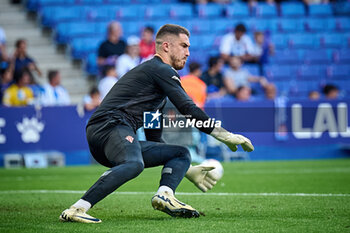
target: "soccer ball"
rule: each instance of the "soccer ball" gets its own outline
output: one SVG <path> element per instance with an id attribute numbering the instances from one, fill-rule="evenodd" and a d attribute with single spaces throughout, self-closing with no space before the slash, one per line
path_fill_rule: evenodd
<path id="1" fill-rule="evenodd" d="M 206 159 L 208 160 L 204 160 L 201 164 L 202 165 L 215 167 L 216 168 L 210 171 L 210 172 L 213 177 L 217 180 L 221 179 L 223 175 L 224 171 L 223 167 L 219 161 L 214 159 Z"/>

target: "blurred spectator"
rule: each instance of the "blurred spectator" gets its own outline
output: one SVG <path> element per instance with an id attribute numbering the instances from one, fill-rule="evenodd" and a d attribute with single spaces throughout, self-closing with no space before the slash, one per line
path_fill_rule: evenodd
<path id="1" fill-rule="evenodd" d="M 6 45 L 6 35 L 4 30 L 2 30 L 4 29 L 0 27 L 0 44 L 4 45 L 5 43 Z"/>
<path id="2" fill-rule="evenodd" d="M 328 84 L 324 86 L 323 91 L 324 94 L 327 99 L 332 100 L 337 99 L 339 96 L 339 91 L 338 87 L 332 84 Z"/>
<path id="3" fill-rule="evenodd" d="M 85 96 L 83 102 L 84 100 L 84 109 L 88 111 L 91 111 L 95 109 L 99 106 L 101 102 L 101 98 L 100 93 L 97 87 L 96 88 L 95 86 L 90 89 L 89 95 L 87 95 Z"/>
<path id="4" fill-rule="evenodd" d="M 100 46 L 98 50 L 98 58 L 97 62 L 100 67 L 106 65 L 111 65 L 115 64 L 117 57 L 123 54 L 125 50 L 126 45 L 125 41 L 121 39 L 122 33 L 122 28 L 119 22 L 111 22 L 108 26 L 108 35 L 107 40 L 103 42 Z"/>
<path id="5" fill-rule="evenodd" d="M 8 66 L 2 74 L 0 74 L 0 104 L 1 104 L 3 99 L 4 93 L 8 87 L 12 84 L 13 76 L 12 71 L 9 66 Z"/>
<path id="6" fill-rule="evenodd" d="M 247 86 L 240 86 L 240 88 L 239 86 L 235 95 L 237 101 L 241 101 L 243 102 L 250 101 L 251 99 L 251 88 Z"/>
<path id="7" fill-rule="evenodd" d="M 28 87 L 28 86 L 30 82 L 30 73 L 28 69 L 25 68 L 19 72 L 18 78 L 15 83 L 10 86 L 6 90 L 4 94 L 3 100 L 3 104 L 7 106 L 25 106 L 33 103 L 34 99 L 32 90 Z"/>
<path id="8" fill-rule="evenodd" d="M 104 78 L 100 80 L 98 87 L 99 93 L 100 91 L 101 99 L 103 100 L 110 90 L 118 80 L 116 71 L 114 66 L 106 66 L 104 70 Z"/>
<path id="9" fill-rule="evenodd" d="M 304 4 L 308 5 L 315 4 L 327 4 L 331 1 L 327 0 L 303 0 Z"/>
<path id="10" fill-rule="evenodd" d="M 65 88 L 61 86 L 61 76 L 58 70 L 50 70 L 48 73 L 48 79 L 49 83 L 44 85 L 43 88 L 44 90 L 41 97 L 41 103 L 45 106 L 57 106 L 68 105 L 71 103 L 70 98 L 68 92 Z"/>
<path id="11" fill-rule="evenodd" d="M 320 98 L 320 93 L 318 91 L 312 90 L 314 91 L 310 91 L 308 96 L 309 100 L 319 100 Z"/>
<path id="12" fill-rule="evenodd" d="M 251 74 L 246 70 L 245 69 L 241 69 L 242 65 L 242 60 L 238 57 L 231 57 L 229 61 L 230 68 L 225 72 L 224 77 L 224 83 L 227 89 L 230 94 L 235 94 L 237 87 L 241 86 L 245 86 L 250 87 L 250 82 L 258 82 L 260 83 L 262 87 L 264 87 L 268 84 L 266 79 L 265 77 L 255 76 Z"/>
<path id="13" fill-rule="evenodd" d="M 4 31 L 0 26 L 0 75 L 4 72 L 8 65 L 8 55 L 6 49 L 6 36 Z"/>
<path id="14" fill-rule="evenodd" d="M 32 73 L 32 71 L 36 71 L 39 76 L 43 76 L 40 70 L 33 59 L 27 54 L 27 43 L 25 39 L 20 39 L 16 41 L 15 46 L 16 49 L 12 58 L 12 64 L 14 67 L 14 76 L 15 82 L 19 73 L 20 74 L 21 70 L 24 68 L 28 69 L 30 73 L 30 84 L 36 83 L 35 82 Z"/>
<path id="15" fill-rule="evenodd" d="M 154 34 L 154 30 L 152 27 L 148 26 L 143 29 L 141 40 L 139 45 L 140 49 L 140 57 L 143 59 L 148 59 L 154 55 L 155 53 L 155 47 Z"/>
<path id="16" fill-rule="evenodd" d="M 273 55 L 274 53 L 274 45 L 269 42 L 265 40 L 265 35 L 261 32 L 255 32 L 254 35 L 255 42 L 254 47 L 253 56 L 255 57 L 256 61 L 259 65 L 260 76 L 264 74 L 264 70 L 263 68 L 264 64 L 268 63 L 268 61 L 269 55 Z"/>
<path id="17" fill-rule="evenodd" d="M 242 24 L 238 24 L 235 28 L 233 33 L 229 33 L 225 35 L 222 39 L 220 47 L 220 52 L 223 59 L 227 62 L 229 61 L 230 56 L 236 56 L 240 57 L 243 61 L 253 61 L 253 62 L 257 59 L 253 56 L 254 52 L 254 46 L 252 41 L 248 35 L 246 35 L 246 27 Z"/>
<path id="18" fill-rule="evenodd" d="M 271 83 L 267 84 L 265 86 L 265 98 L 269 100 L 273 100 L 275 99 L 277 94 L 277 90 L 275 85 Z"/>
<path id="19" fill-rule="evenodd" d="M 224 63 L 222 59 L 219 57 L 210 57 L 208 64 L 209 67 L 207 71 L 206 71 L 202 74 L 201 78 L 205 83 L 207 85 L 208 99 L 211 98 L 218 98 L 223 96 L 226 94 L 226 90 L 223 81 L 223 75 L 221 71 Z"/>
<path id="20" fill-rule="evenodd" d="M 191 98 L 196 105 L 201 108 L 203 108 L 206 100 L 206 84 L 198 77 L 200 77 L 202 73 L 200 64 L 195 62 L 193 62 L 189 64 L 189 68 L 190 72 L 188 75 L 181 77 L 181 82 L 182 86 L 186 92 Z"/>
<path id="21" fill-rule="evenodd" d="M 245 0 L 243 1 L 247 2 L 251 9 L 251 11 L 256 9 L 254 9 L 258 4 L 258 2 L 263 2 L 267 4 L 274 5 L 275 3 L 279 3 L 283 0 Z"/>
<path id="22" fill-rule="evenodd" d="M 130 70 L 140 64 L 141 60 L 140 55 L 140 47 L 139 49 L 140 40 L 138 37 L 134 36 L 130 36 L 127 40 L 127 42 L 126 53 L 125 53 L 119 57 L 116 63 L 116 70 L 119 78 L 120 77 L 121 77 Z"/>

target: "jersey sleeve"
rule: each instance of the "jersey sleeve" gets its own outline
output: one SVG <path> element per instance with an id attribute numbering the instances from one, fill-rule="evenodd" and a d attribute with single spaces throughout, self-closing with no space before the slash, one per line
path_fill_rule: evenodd
<path id="1" fill-rule="evenodd" d="M 181 84 L 180 78 L 177 72 L 170 67 L 162 67 L 153 75 L 154 79 L 156 83 L 163 92 L 175 106 L 179 111 L 182 115 L 189 116 L 188 118 L 197 120 L 202 121 L 210 120 L 209 116 L 203 111 L 198 107 L 197 107 L 182 87 Z M 198 127 L 199 130 L 208 134 L 210 134 L 214 127 Z"/>
<path id="2" fill-rule="evenodd" d="M 232 43 L 230 35 L 226 35 L 222 38 L 221 42 L 220 47 L 219 49 L 221 54 L 225 54 L 230 55 L 231 53 L 231 45 Z"/>

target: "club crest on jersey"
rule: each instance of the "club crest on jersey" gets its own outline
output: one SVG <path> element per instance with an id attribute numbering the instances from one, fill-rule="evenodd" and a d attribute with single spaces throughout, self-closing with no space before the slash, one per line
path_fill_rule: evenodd
<path id="1" fill-rule="evenodd" d="M 131 136 L 126 136 L 125 139 L 131 143 L 133 143 L 134 138 Z"/>

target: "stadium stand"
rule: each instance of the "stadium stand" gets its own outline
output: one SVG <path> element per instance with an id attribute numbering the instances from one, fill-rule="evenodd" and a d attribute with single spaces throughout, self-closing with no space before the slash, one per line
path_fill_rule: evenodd
<path id="1" fill-rule="evenodd" d="M 282 3 L 281 8 L 281 13 L 280 11 L 281 16 L 286 17 L 302 17 L 306 15 L 306 13 L 304 5 L 301 3 L 296 2 L 292 3 Z"/>
<path id="2" fill-rule="evenodd" d="M 264 3 L 257 5 L 255 9 L 255 15 L 258 17 L 277 17 L 278 13 L 277 14 L 277 9 L 276 5 L 272 4 L 262 4 Z"/>
<path id="3" fill-rule="evenodd" d="M 223 4 L 212 3 L 196 5 L 174 1 L 156 0 L 149 1 L 133 0 L 27 0 L 27 10 L 38 12 L 43 26 L 52 28 L 55 32 L 55 41 L 59 44 L 67 44 L 70 48 L 70 54 L 75 59 L 82 59 L 85 64 L 85 71 L 91 75 L 97 75 L 96 56 L 96 49 L 101 40 L 106 36 L 106 24 L 112 20 L 120 21 L 124 29 L 124 38 L 133 35 L 140 35 L 141 29 L 146 25 L 151 25 L 157 30 L 162 24 L 171 22 L 179 24 L 189 28 L 192 34 L 191 41 L 191 54 L 190 61 L 199 61 L 205 68 L 208 56 L 218 54 L 217 48 L 223 35 L 234 28 L 235 24 L 242 22 L 247 26 L 249 36 L 255 31 L 263 31 L 269 40 L 275 45 L 276 51 L 266 68 L 266 75 L 270 80 L 279 81 L 276 85 L 285 89 L 285 82 L 289 80 L 317 80 L 322 84 L 328 79 L 343 79 L 347 77 L 349 69 L 350 27 L 350 2 L 340 2 L 332 4 L 312 4 L 307 6 L 299 2 L 283 2 L 278 6 L 273 4 L 259 3 L 251 9 L 246 3 L 238 2 Z M 299 82 L 295 83 L 301 90 L 308 89 L 307 81 Z"/>

